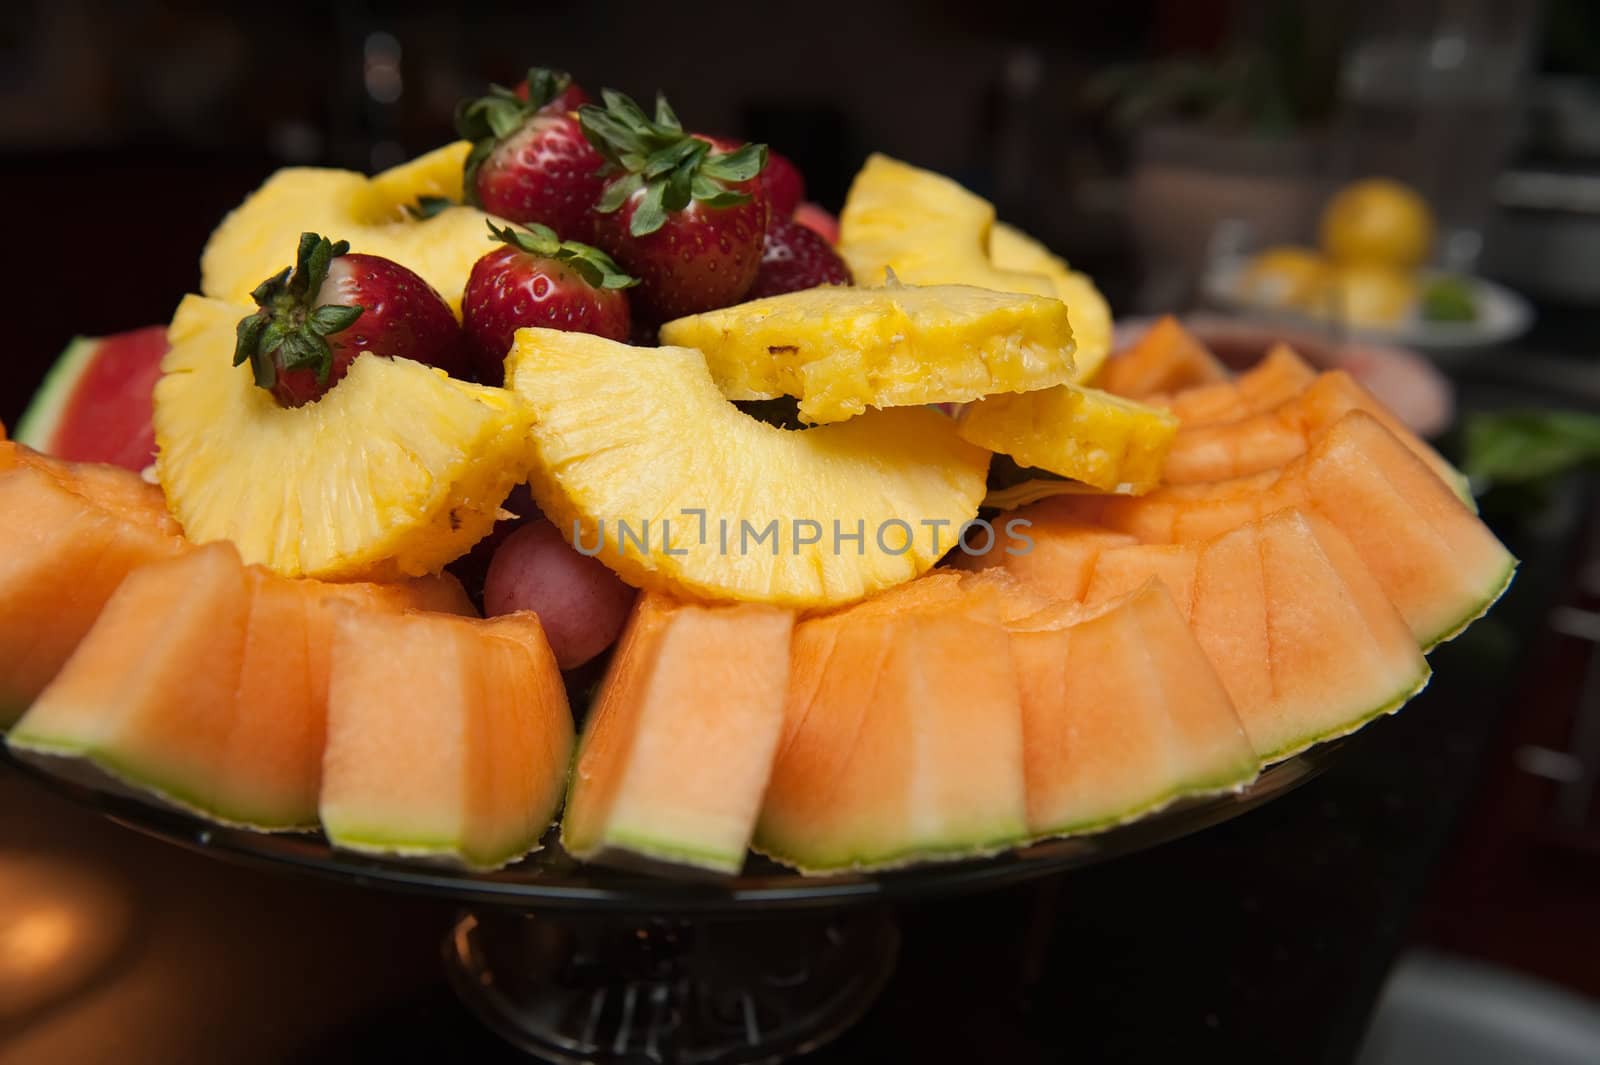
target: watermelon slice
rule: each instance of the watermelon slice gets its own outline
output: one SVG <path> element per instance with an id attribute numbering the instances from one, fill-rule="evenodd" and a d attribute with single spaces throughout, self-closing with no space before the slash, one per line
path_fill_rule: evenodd
<path id="1" fill-rule="evenodd" d="M 663 863 L 734 874 L 742 867 L 770 773 L 782 723 L 793 613 L 756 604 L 705 606 L 679 602 L 655 593 L 641 598 L 593 706 L 575 766 L 562 825 L 562 845 L 579 858 L 631 865 Z"/>
<path id="2" fill-rule="evenodd" d="M 152 394 L 167 347 L 166 326 L 153 326 L 105 337 L 76 337 L 58 358 L 17 425 L 14 438 L 42 452 L 76 461 L 103 462 L 139 471 L 153 462 L 156 450 L 152 425 Z"/>

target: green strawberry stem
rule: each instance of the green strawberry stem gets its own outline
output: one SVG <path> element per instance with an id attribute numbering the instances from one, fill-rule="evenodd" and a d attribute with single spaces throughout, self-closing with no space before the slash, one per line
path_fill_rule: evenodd
<path id="1" fill-rule="evenodd" d="M 693 201 L 715 208 L 731 207 L 749 200 L 749 194 L 729 186 L 755 178 L 766 165 L 767 146 L 748 143 L 731 152 L 715 152 L 709 143 L 686 132 L 664 95 L 657 97 L 654 119 L 647 115 L 634 100 L 623 93 L 608 89 L 602 91 L 603 105 L 585 105 L 577 112 L 584 135 L 604 158 L 610 171 L 622 176 L 608 185 L 595 209 L 601 213 L 613 213 L 642 189 L 644 194 L 630 220 L 629 230 L 634 237 L 644 236 L 661 229 L 670 213 L 683 210 Z"/>
<path id="2" fill-rule="evenodd" d="M 604 289 L 624 289 L 638 284 L 638 280 L 624 273 L 607 254 L 593 246 L 574 241 L 562 241 L 552 228 L 539 223 L 530 223 L 519 229 L 509 226 L 498 229 L 493 221 L 488 220 L 490 238 L 530 254 L 558 261 L 570 266 L 592 287 Z"/>
<path id="3" fill-rule="evenodd" d="M 334 304 L 311 306 L 324 283 L 333 260 L 349 251 L 348 241 L 333 242 L 317 233 L 305 232 L 300 236 L 295 265 L 263 281 L 250 295 L 260 309 L 238 322 L 233 366 L 250 363 L 255 384 L 269 390 L 275 386 L 279 372 L 313 368 L 320 386 L 326 386 L 332 371 L 333 352 L 326 338 L 353 325 L 363 312 L 363 307 Z"/>

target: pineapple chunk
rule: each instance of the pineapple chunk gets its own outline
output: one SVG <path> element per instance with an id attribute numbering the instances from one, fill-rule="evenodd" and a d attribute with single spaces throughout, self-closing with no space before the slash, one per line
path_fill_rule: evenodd
<path id="1" fill-rule="evenodd" d="M 723 395 L 738 400 L 796 396 L 802 420 L 815 423 L 837 422 L 862 413 L 865 409 L 967 401 L 995 393 L 1031 391 L 1073 379 L 1073 342 L 1065 306 L 1058 300 L 956 285 L 922 287 L 895 285 L 882 288 L 823 287 L 766 298 L 668 322 L 660 331 L 664 343 L 700 349 Z"/>
<path id="2" fill-rule="evenodd" d="M 1091 380 L 1110 353 L 1113 340 L 1113 321 L 1108 303 L 1087 275 L 1070 269 L 1066 263 L 1029 235 L 1005 223 L 996 221 L 990 234 L 989 251 L 991 262 L 1002 270 L 1037 273 L 1048 277 L 1054 285 L 1054 295 L 1067 305 L 1076 345 L 1074 383 L 1082 383 Z"/>
<path id="3" fill-rule="evenodd" d="M 292 248 L 300 232 L 312 231 L 349 241 L 352 251 L 380 255 L 405 265 L 423 277 L 457 312 L 471 266 L 490 249 L 485 222 L 491 216 L 468 206 L 451 207 L 426 220 L 414 220 L 405 210 L 422 196 L 460 196 L 463 144 L 458 142 L 372 178 L 350 171 L 316 168 L 281 169 L 223 220 L 210 238 L 201 258 L 202 290 L 206 295 L 236 303 L 250 303 L 249 294 L 260 282 L 285 267 L 283 248 Z"/>
<path id="4" fill-rule="evenodd" d="M 958 431 L 962 438 L 993 451 L 1009 455 L 1019 463 L 1077 480 L 1104 491 L 1143 494 L 1160 482 L 1164 461 L 1180 423 L 1171 413 L 1079 385 L 1067 385 L 1016 396 L 993 396 L 967 406 L 959 416 Z"/>
<path id="5" fill-rule="evenodd" d="M 902 283 L 926 285 L 959 284 L 1059 298 L 1066 303 L 1077 348 L 1075 383 L 1089 380 L 1111 350 L 1111 317 L 1107 304 L 1092 282 L 1022 232 L 997 221 L 993 206 L 950 179 L 875 153 L 855 178 L 842 215 L 839 250 L 859 284 L 879 284 L 890 267 Z"/>
<path id="6" fill-rule="evenodd" d="M 957 529 L 975 517 L 984 492 L 989 454 L 957 438 L 952 420 L 923 406 L 875 412 L 842 423 L 797 431 L 776 428 L 743 414 L 720 394 L 700 352 L 680 347 L 635 348 L 590 335 L 531 328 L 520 330 L 507 362 L 507 381 L 537 410 L 533 431 L 537 460 L 530 483 L 540 506 L 569 539 L 635 584 L 695 598 L 755 601 L 800 608 L 837 605 L 914 578 L 954 546 Z"/>
<path id="7" fill-rule="evenodd" d="M 169 329 L 170 348 L 154 395 L 154 423 L 159 452 L 155 470 L 171 509 L 193 541 L 231 540 L 245 559 L 289 576 L 383 580 L 436 572 L 489 532 L 505 497 L 523 479 L 531 462 L 531 410 L 512 393 L 450 379 L 442 372 L 409 360 L 357 357 L 345 378 L 316 403 L 285 409 L 252 380 L 249 366 L 232 366 L 236 325 L 252 308 L 191 295 L 182 302 Z"/>

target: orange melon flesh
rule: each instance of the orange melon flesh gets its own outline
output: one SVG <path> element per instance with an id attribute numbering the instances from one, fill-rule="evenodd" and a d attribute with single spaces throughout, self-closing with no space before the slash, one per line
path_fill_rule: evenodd
<path id="1" fill-rule="evenodd" d="M 288 580 L 242 564 L 230 545 L 218 544 L 136 570 L 120 586 L 60 674 L 16 728 L 18 747 L 54 756 L 56 768 L 90 777 L 109 772 L 121 783 L 216 821 L 269 830 L 308 828 L 316 823 L 323 751 L 328 683 L 327 655 L 336 613 L 356 608 L 396 613 L 408 606 L 466 604 L 455 582 L 424 580 L 395 586 L 331 585 L 309 580 Z M 198 602 L 215 611 L 218 628 L 210 634 L 184 593 L 191 585 Z M 147 665 L 165 663 L 145 684 L 122 685 L 122 674 Z"/>
<path id="2" fill-rule="evenodd" d="M 1063 501 L 1068 497 L 1055 497 L 1002 515 L 994 523 L 1014 526 L 1028 538 L 1018 546 L 1016 554 L 993 553 L 962 561 L 962 565 L 975 570 L 1000 568 L 1039 593 L 1058 600 L 1077 601 L 1084 596 L 1096 556 L 1103 550 L 1137 542 L 1133 536 L 1078 520 L 1072 503 Z"/>
<path id="3" fill-rule="evenodd" d="M 1131 348 L 1108 359 L 1093 383 L 1097 387 L 1118 395 L 1136 399 L 1153 394 L 1170 392 L 1229 379 L 1229 373 L 1200 342 L 1183 328 L 1175 318 L 1164 315 Z"/>
<path id="4" fill-rule="evenodd" d="M 1175 438 L 1162 475 L 1169 484 L 1220 481 L 1282 467 L 1306 452 L 1312 443 L 1350 411 L 1365 411 L 1391 432 L 1460 495 L 1470 501 L 1462 475 L 1430 446 L 1421 440 L 1346 372 L 1332 371 L 1321 375 L 1298 395 L 1265 412 L 1224 423 L 1183 427 Z"/>
<path id="5" fill-rule="evenodd" d="M 104 778 L 199 813 L 216 807 L 220 762 L 229 742 L 249 614 L 245 570 L 230 546 L 214 545 L 137 569 L 124 580 L 65 667 L 6 738 L 13 751 L 66 776 L 98 782 Z"/>
<path id="6" fill-rule="evenodd" d="M 1177 392 L 1156 394 L 1146 398 L 1145 402 L 1167 407 L 1185 427 L 1196 427 L 1233 421 L 1269 410 L 1297 396 L 1315 381 L 1318 375 L 1316 370 L 1287 345 L 1275 344 L 1259 363 L 1233 380 L 1197 385 Z"/>
<path id="7" fill-rule="evenodd" d="M 1343 533 L 1322 517 L 1287 509 L 1202 543 L 1124 548 L 1105 552 L 1106 578 L 1098 564 L 1091 595 L 1118 595 L 1141 579 L 1188 580 L 1190 588 L 1173 596 L 1186 613 L 1199 643 L 1233 701 L 1253 747 L 1264 762 L 1282 759 L 1321 741 L 1354 731 L 1377 716 L 1395 711 L 1426 684 L 1430 671 L 1409 628 Z"/>
<path id="8" fill-rule="evenodd" d="M 87 487 L 68 475 L 66 465 L 38 457 L 41 462 L 20 462 L 0 474 L 0 608 L 0 727 L 10 726 L 57 675 L 125 576 L 136 567 L 180 553 L 185 546 L 173 528 L 147 514 L 132 521 L 123 516 L 150 489 L 133 473 L 118 471 Z M 2 451 L 15 457 L 26 449 Z"/>
<path id="9" fill-rule="evenodd" d="M 573 726 L 559 669 L 531 612 L 487 621 L 436 614 L 351 611 L 338 618 L 334 637 L 320 808 L 324 831 L 334 845 L 358 851 L 482 869 L 497 868 L 537 848 L 559 805 L 573 745 Z"/>
<path id="10" fill-rule="evenodd" d="M 1318 514 L 1343 531 L 1426 650 L 1455 635 L 1492 606 L 1511 581 L 1517 562 L 1491 532 L 1431 469 L 1378 421 L 1363 411 L 1351 411 L 1322 435 L 1305 455 L 1279 470 L 1228 481 L 1163 488 L 1141 498 L 1056 497 L 1057 511 L 1084 524 L 1096 523 L 1148 543 L 1185 542 L 1208 539 L 1279 510 L 1293 507 Z"/>
<path id="11" fill-rule="evenodd" d="M 990 580 L 974 585 L 971 600 L 944 606 L 922 604 L 896 614 L 881 609 L 841 613 L 804 622 L 796 628 L 784 733 L 755 834 L 755 848 L 804 871 L 891 867 L 936 857 L 991 853 L 1028 837 L 1018 683 L 1006 631 L 999 621 L 999 588 Z"/>
<path id="12" fill-rule="evenodd" d="M 1137 818 L 1180 797 L 1235 789 L 1255 778 L 1259 764 L 1226 691 L 1165 586 L 1148 579 L 1137 590 L 1094 611 L 1056 623 L 1038 617 L 1013 628 L 1010 642 L 1020 684 L 1028 826 L 1033 836 L 1053 836 L 1098 830 Z"/>
<path id="13" fill-rule="evenodd" d="M 562 824 L 562 843 L 570 853 L 587 860 L 685 866 L 720 873 L 737 873 L 744 863 L 780 737 L 794 619 L 791 612 L 757 604 L 695 605 L 652 592 L 642 596 L 592 709 L 573 774 Z"/>

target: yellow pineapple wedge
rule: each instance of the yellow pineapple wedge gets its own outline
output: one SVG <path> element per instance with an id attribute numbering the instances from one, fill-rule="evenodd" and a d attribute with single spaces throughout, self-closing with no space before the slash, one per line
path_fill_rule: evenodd
<path id="1" fill-rule="evenodd" d="M 317 402 L 295 408 L 280 407 L 269 392 L 254 385 L 249 365 L 232 366 L 236 326 L 252 307 L 191 295 L 182 302 L 167 332 L 170 346 L 154 396 L 154 425 L 159 452 L 155 470 L 170 507 L 190 539 L 200 542 L 231 540 L 247 563 L 259 563 L 287 576 L 383 580 L 436 572 L 489 532 L 506 496 L 525 476 L 532 458 L 531 409 L 509 391 L 461 382 L 416 361 L 363 356 L 353 361 L 347 375 Z"/>
<path id="2" fill-rule="evenodd" d="M 986 399 L 962 414 L 960 432 L 964 438 L 1030 466 L 1075 479 L 1105 491 L 1144 492 L 1155 485 L 1176 424 L 1161 411 L 1082 386 L 1104 363 L 1112 344 L 1112 320 L 1108 305 L 1091 281 L 1026 234 L 997 221 L 993 206 L 946 177 L 876 154 L 855 178 L 841 218 L 840 251 L 859 282 L 881 275 L 887 266 L 904 282 L 927 285 L 962 284 L 1056 296 L 1066 304 L 1077 347 L 1075 376 L 1057 387 Z"/>
<path id="3" fill-rule="evenodd" d="M 1089 380 L 1110 352 L 1111 316 L 1107 303 L 1087 276 L 1072 270 L 1033 238 L 997 220 L 993 206 L 947 177 L 874 153 L 855 178 L 841 217 L 839 251 L 859 284 L 879 284 L 890 267 L 902 283 L 922 285 L 961 284 L 1057 298 L 1066 303 L 1077 348 L 1075 383 Z"/>
<path id="4" fill-rule="evenodd" d="M 1067 264 L 1034 238 L 998 220 L 990 231 L 989 254 L 991 262 L 1000 270 L 1038 274 L 1048 277 L 1054 285 L 1054 295 L 1066 304 L 1076 343 L 1074 383 L 1082 383 L 1092 379 L 1110 353 L 1113 337 L 1113 323 L 1109 305 L 1087 275 L 1070 269 Z"/>
<path id="5" fill-rule="evenodd" d="M 738 400 L 796 396 L 801 420 L 813 423 L 838 422 L 874 408 L 967 401 L 999 392 L 1025 392 L 1073 379 L 1073 341 L 1065 305 L 1053 298 L 1003 293 L 963 285 L 915 286 L 893 284 L 880 288 L 822 287 L 761 299 L 668 322 L 660 329 L 663 343 L 699 349 L 724 396 Z"/>
<path id="6" fill-rule="evenodd" d="M 1178 428 L 1179 420 L 1168 412 L 1093 389 L 1065 386 L 1017 396 L 992 396 L 966 406 L 958 418 L 958 431 L 962 438 L 990 450 L 1010 455 L 1019 465 L 1046 470 L 1108 492 L 1143 494 L 1160 483 L 1164 461 Z"/>
<path id="7" fill-rule="evenodd" d="M 427 280 L 457 312 L 471 266 L 490 249 L 485 221 L 492 216 L 466 206 L 451 207 L 424 221 L 413 218 L 406 210 L 424 196 L 460 197 L 462 160 L 469 145 L 459 141 L 371 178 L 352 171 L 317 168 L 288 168 L 280 170 L 222 221 L 207 243 L 201 262 L 203 294 L 227 301 L 249 304 L 249 293 L 265 278 L 282 268 L 282 250 L 306 230 L 327 233 L 349 242 L 352 251 L 380 255 L 405 265 Z"/>
<path id="8" fill-rule="evenodd" d="M 633 584 L 702 599 L 757 601 L 797 608 L 839 605 L 918 576 L 955 545 L 956 530 L 978 514 L 990 454 L 959 439 L 949 418 L 924 406 L 871 412 L 845 422 L 796 431 L 780 429 L 744 414 L 720 394 L 699 351 L 680 347 L 636 348 L 585 334 L 531 328 L 520 330 L 507 361 L 507 382 L 535 408 L 533 492 L 541 508 L 582 551 L 595 555 Z"/>

